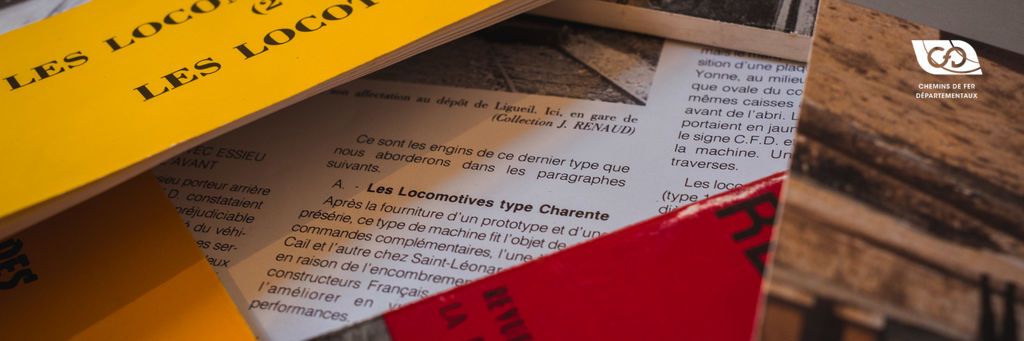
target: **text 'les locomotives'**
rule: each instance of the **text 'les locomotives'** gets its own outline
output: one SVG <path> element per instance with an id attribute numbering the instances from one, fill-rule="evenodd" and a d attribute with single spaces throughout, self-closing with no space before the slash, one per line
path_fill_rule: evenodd
<path id="1" fill-rule="evenodd" d="M 109 49 L 109 53 L 115 53 L 155 36 L 164 31 L 185 24 L 206 14 L 214 12 L 226 5 L 232 4 L 237 0 L 199 0 L 186 7 L 182 7 L 171 10 L 162 16 L 138 25 L 122 34 L 115 34 L 103 41 Z M 23 87 L 49 78 L 86 64 L 91 59 L 82 49 L 67 54 L 63 57 L 44 62 L 28 69 L 28 73 L 21 72 L 5 77 L 8 87 L 13 91 Z"/>
<path id="2" fill-rule="evenodd" d="M 329 23 L 338 21 L 348 18 L 355 12 L 356 8 L 349 4 L 343 3 L 339 3 L 328 6 L 318 13 L 309 14 L 296 20 L 293 25 L 272 30 L 263 35 L 261 40 L 253 42 L 243 42 L 233 48 L 241 55 L 245 61 L 268 52 L 275 47 L 285 45 L 306 34 L 318 31 L 326 27 Z M 170 91 L 219 71 L 223 65 L 210 57 L 196 61 L 192 67 L 187 66 L 176 69 L 165 75 L 161 76 L 161 80 L 156 83 L 146 83 L 135 88 L 135 89 L 145 102 Z M 356 0 L 367 8 L 377 5 L 376 0 Z M 351 4 L 354 0 L 348 0 Z"/>
<path id="3" fill-rule="evenodd" d="M 295 20 L 293 24 L 272 30 L 264 34 L 260 39 L 250 41 L 247 39 L 232 48 L 245 60 L 264 54 L 275 47 L 287 44 L 308 33 L 319 31 L 332 23 L 348 18 L 360 7 L 368 8 L 378 4 L 378 0 L 343 0 L 315 12 Z M 203 18 L 210 13 L 223 12 L 218 10 L 240 1 L 237 0 L 197 0 L 188 6 L 171 9 L 161 16 L 156 16 L 147 21 L 121 33 L 117 33 L 102 41 L 108 53 L 115 53 L 150 40 L 161 33 Z M 212 56 L 196 58 L 190 65 L 174 67 L 154 81 L 149 81 L 132 89 L 144 102 L 220 71 L 224 64 Z M 12 74 L 2 75 L 10 91 L 17 90 L 83 66 L 92 60 L 89 47 L 68 49 L 72 51 L 58 58 L 44 58 L 49 60 L 26 68 Z M 253 7 L 253 13 L 260 15 L 267 15 L 269 11 L 282 6 L 283 2 L 275 0 L 257 10 L 260 0 Z"/>

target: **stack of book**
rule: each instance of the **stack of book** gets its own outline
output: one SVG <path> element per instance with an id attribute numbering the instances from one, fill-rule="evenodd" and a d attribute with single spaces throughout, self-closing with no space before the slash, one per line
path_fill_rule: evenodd
<path id="1" fill-rule="evenodd" d="M 1019 182 L 1021 116 L 1003 115 L 1024 103 L 1019 50 L 973 31 L 940 32 L 881 5 L 829 0 L 726 1 L 594 0 L 486 0 L 455 2 L 228 0 L 58 2 L 29 0 L 0 6 L 0 44 L 5 52 L 0 67 L 0 170 L 0 305 L 12 314 L 0 322 L 10 339 L 200 338 L 293 340 L 534 339 L 669 339 L 734 340 L 968 338 L 987 330 L 1007 340 L 1016 338 L 1014 285 L 1024 281 L 1018 250 L 1024 193 Z M 899 39 L 940 42 L 938 35 L 993 77 L 958 76 L 951 91 Z M 1006 297 L 994 312 L 988 301 L 992 295 Z M 984 97 L 1010 93 L 1007 101 L 984 101 Z M 965 308 L 962 314 L 947 313 L 945 303 Z M 861 40 L 876 49 L 856 52 Z M 920 95 L 947 91 L 970 95 Z"/>

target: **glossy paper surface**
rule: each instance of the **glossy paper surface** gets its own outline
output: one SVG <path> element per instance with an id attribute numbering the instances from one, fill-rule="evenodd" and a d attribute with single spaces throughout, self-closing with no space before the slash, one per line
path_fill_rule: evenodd
<path id="1" fill-rule="evenodd" d="M 483 339 L 527 340 L 531 339 L 552 340 L 750 340 L 760 290 L 761 275 L 768 253 L 773 221 L 784 177 L 781 173 L 580 245 L 438 295 L 384 315 L 387 332 L 393 340 L 460 340 Z M 382 333 L 378 320 L 354 327 L 360 332 Z"/>

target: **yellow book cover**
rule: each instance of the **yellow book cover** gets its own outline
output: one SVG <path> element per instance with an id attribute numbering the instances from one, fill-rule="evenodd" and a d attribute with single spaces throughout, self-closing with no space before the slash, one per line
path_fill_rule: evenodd
<path id="1" fill-rule="evenodd" d="M 505 17 L 524 11 L 544 0 L 468 0 L 446 1 L 358 0 L 166 0 L 154 1 L 96 0 L 56 16 L 0 36 L 0 166 L 0 236 L 5 236 L 119 183 L 196 144 L 287 105 Z M 242 153 L 220 156 L 239 157 Z"/>
<path id="2" fill-rule="evenodd" d="M 0 325 L 5 340 L 37 340 L 78 339 L 82 340 L 149 339 L 177 340 L 188 339 L 253 339 L 252 333 L 173 208 L 152 176 L 144 174 L 33 226 L 13 236 L 0 240 L 0 305 L 4 312 Z"/>

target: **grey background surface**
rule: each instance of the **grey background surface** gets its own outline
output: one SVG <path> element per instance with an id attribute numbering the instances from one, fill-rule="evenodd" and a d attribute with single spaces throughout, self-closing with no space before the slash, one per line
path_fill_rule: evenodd
<path id="1" fill-rule="evenodd" d="M 993 45 L 1020 54 L 1024 54 L 1024 1 L 1016 0 L 972 0 L 968 1 L 958 0 L 849 0 L 853 3 L 946 31 Z"/>

